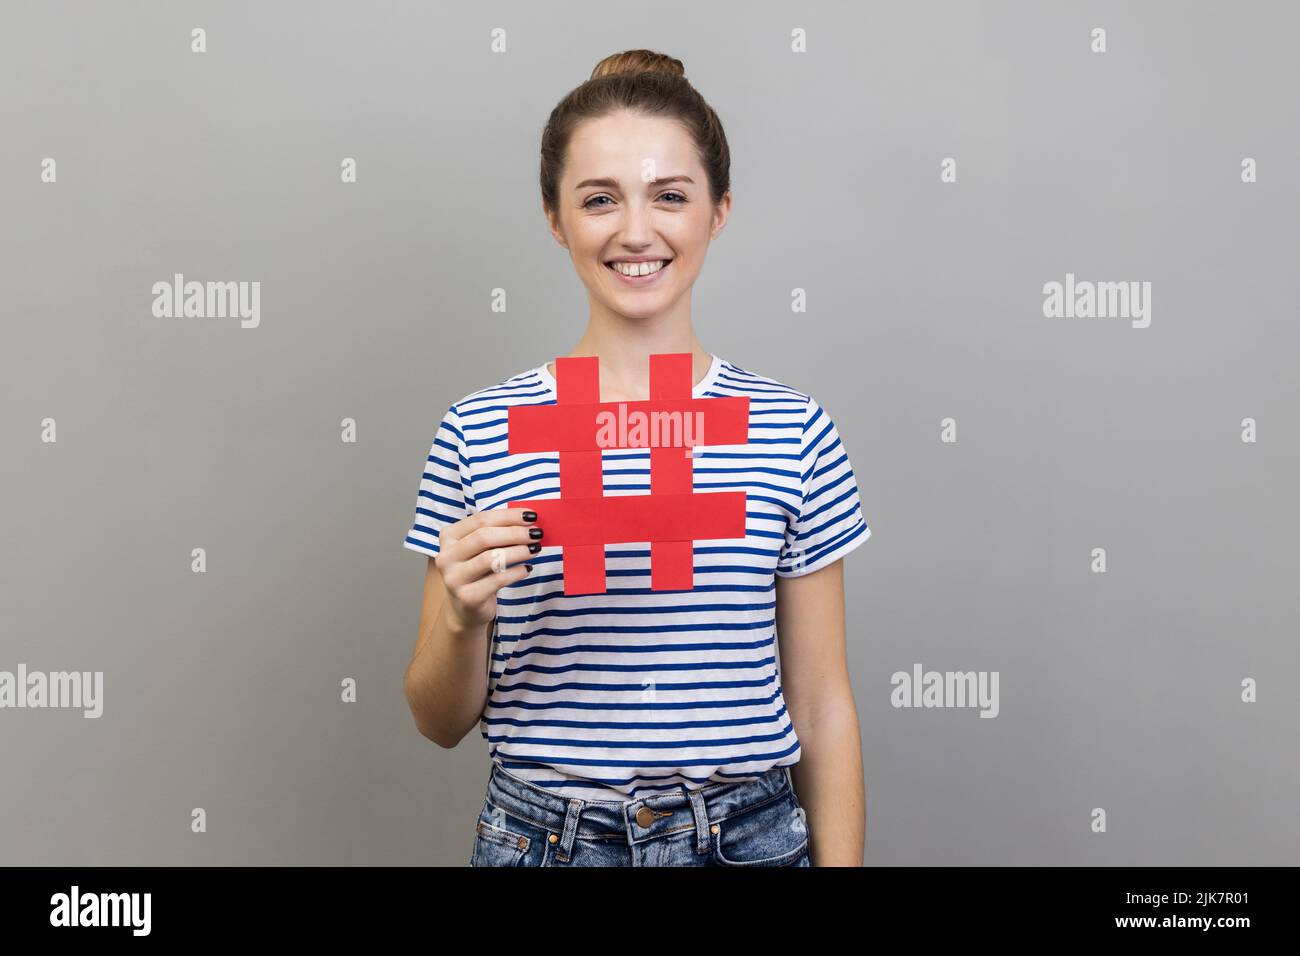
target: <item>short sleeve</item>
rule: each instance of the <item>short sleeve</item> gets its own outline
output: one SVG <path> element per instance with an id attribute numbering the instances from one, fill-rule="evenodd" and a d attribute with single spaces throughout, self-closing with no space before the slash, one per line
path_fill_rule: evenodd
<path id="1" fill-rule="evenodd" d="M 865 542 L 872 533 L 862 514 L 857 481 L 845 448 L 832 420 L 816 400 L 809 396 L 803 429 L 800 460 L 803 494 L 798 516 L 787 522 L 785 541 L 778 558 L 775 574 L 782 577 L 793 577 L 811 573 L 844 556 Z"/>
<path id="2" fill-rule="evenodd" d="M 434 437 L 419 485 L 413 522 L 404 542 L 405 547 L 432 557 L 440 553 L 439 537 L 445 527 L 464 518 L 475 511 L 468 479 L 468 461 L 465 455 L 465 444 L 456 405 L 452 405 L 442 420 Z"/>

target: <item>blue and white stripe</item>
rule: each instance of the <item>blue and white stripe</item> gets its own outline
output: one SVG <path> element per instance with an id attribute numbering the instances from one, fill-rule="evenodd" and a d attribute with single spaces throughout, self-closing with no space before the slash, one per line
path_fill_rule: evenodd
<path id="1" fill-rule="evenodd" d="M 648 542 L 606 545 L 607 594 L 564 596 L 560 547 L 542 547 L 527 578 L 500 591 L 489 673 L 489 698 L 479 725 L 492 757 L 511 773 L 560 795 L 595 800 L 628 800 L 654 793 L 755 778 L 773 766 L 794 765 L 800 758 L 799 743 L 783 700 L 776 657 L 775 578 L 808 574 L 846 555 L 872 534 L 861 512 L 857 481 L 832 419 L 811 396 L 714 356 L 708 375 L 693 389 L 695 397 L 750 396 L 749 443 L 696 449 L 694 491 L 744 490 L 747 494 L 745 537 L 698 542 L 694 547 L 696 588 L 689 591 L 651 591 Z M 555 404 L 555 382 L 545 364 L 453 403 L 436 433 L 420 483 L 415 518 L 403 545 L 426 555 L 437 555 L 440 529 L 477 511 L 506 507 L 508 501 L 559 497 L 558 454 L 507 454 L 507 409 L 513 405 Z M 602 451 L 605 495 L 649 494 L 649 449 Z"/>

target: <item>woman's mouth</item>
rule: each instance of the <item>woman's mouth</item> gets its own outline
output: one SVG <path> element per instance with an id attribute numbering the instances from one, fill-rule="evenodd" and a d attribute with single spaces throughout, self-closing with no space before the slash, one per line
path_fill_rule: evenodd
<path id="1" fill-rule="evenodd" d="M 617 276 L 620 281 L 633 286 L 643 286 L 655 282 L 667 269 L 672 263 L 672 258 L 647 262 L 612 262 L 606 263 L 606 267 Z"/>

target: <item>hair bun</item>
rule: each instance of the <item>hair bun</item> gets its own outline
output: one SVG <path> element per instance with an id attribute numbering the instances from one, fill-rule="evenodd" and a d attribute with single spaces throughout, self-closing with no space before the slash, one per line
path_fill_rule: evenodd
<path id="1" fill-rule="evenodd" d="M 684 76 L 684 65 L 680 60 L 661 53 L 643 49 L 638 49 L 617 53 L 604 58 L 596 66 L 591 74 L 591 78 L 621 74 L 635 74 L 644 72 L 663 73 L 675 76 Z"/>

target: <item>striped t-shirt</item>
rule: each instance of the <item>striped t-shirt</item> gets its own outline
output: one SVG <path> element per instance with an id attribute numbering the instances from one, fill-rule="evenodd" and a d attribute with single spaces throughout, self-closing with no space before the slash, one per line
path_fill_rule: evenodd
<path id="1" fill-rule="evenodd" d="M 745 491 L 745 537 L 694 543 L 694 590 L 651 590 L 649 542 L 606 544 L 606 594 L 564 595 L 561 546 L 546 547 L 528 559 L 533 572 L 499 592 L 488 674 L 489 696 L 479 724 L 492 758 L 509 772 L 558 795 L 595 800 L 632 800 L 649 794 L 757 778 L 769 768 L 797 764 L 801 748 L 782 696 L 776 644 L 775 577 L 808 574 L 844 556 L 869 538 L 850 461 L 831 418 L 810 395 L 714 356 L 705 378 L 693 387 L 692 397 L 749 396 L 748 444 L 698 447 L 693 462 L 695 492 Z M 405 548 L 436 556 L 440 529 L 477 511 L 506 507 L 510 500 L 559 498 L 559 454 L 508 454 L 507 409 L 512 406 L 556 404 L 556 382 L 545 364 L 455 401 L 438 427 L 420 483 L 413 525 L 404 541 Z M 650 494 L 649 448 L 601 449 L 604 495 Z"/>

